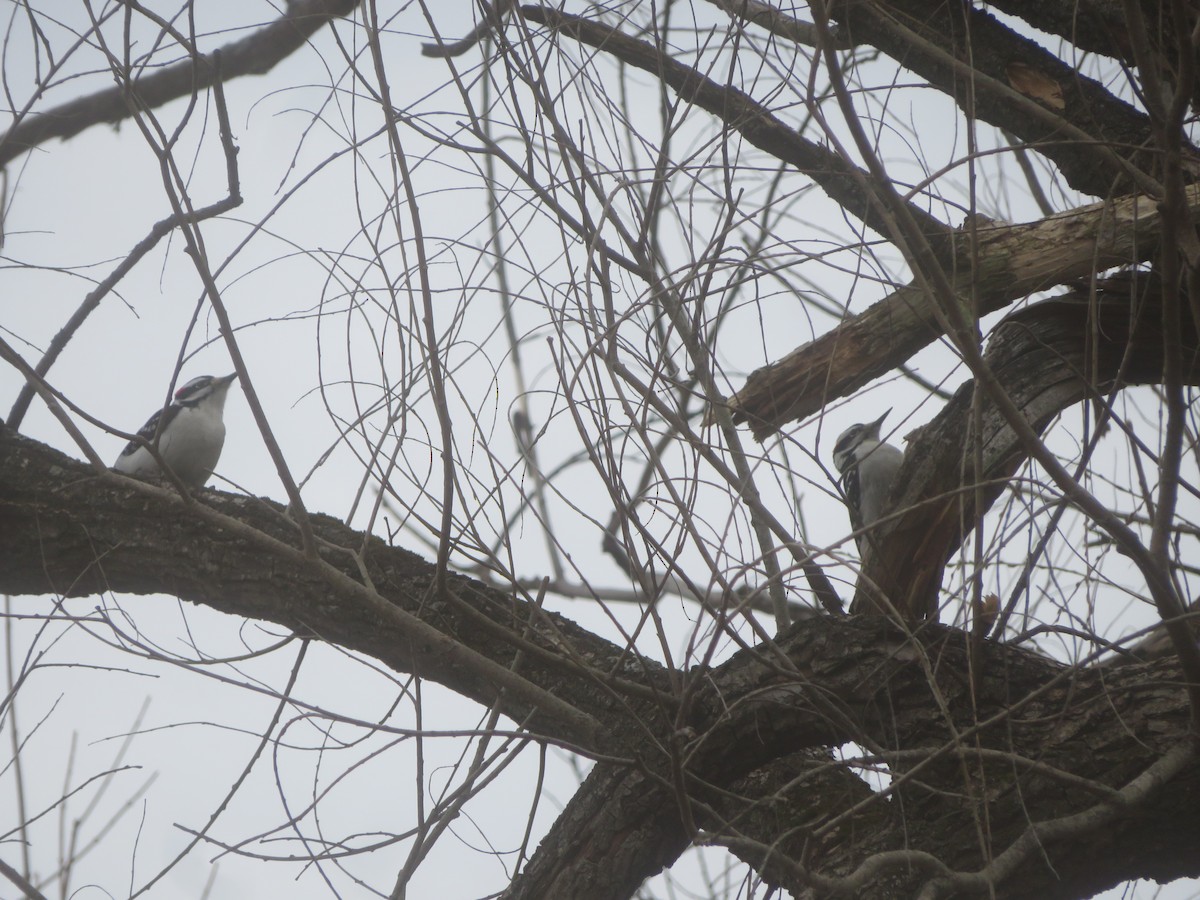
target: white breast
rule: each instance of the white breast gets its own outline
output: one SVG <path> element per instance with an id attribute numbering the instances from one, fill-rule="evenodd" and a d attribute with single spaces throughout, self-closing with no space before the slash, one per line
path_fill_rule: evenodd
<path id="1" fill-rule="evenodd" d="M 225 436 L 221 404 L 203 403 L 196 407 L 183 407 L 178 411 L 160 437 L 159 452 L 167 464 L 184 483 L 192 487 L 201 487 L 208 481 L 219 459 Z M 136 476 L 153 476 L 161 474 L 158 464 L 146 448 L 140 446 L 136 451 L 119 459 L 113 467 L 119 471 Z"/>
<path id="2" fill-rule="evenodd" d="M 186 484 L 200 487 L 208 481 L 219 459 L 225 437 L 225 428 L 222 417 L 222 410 L 211 403 L 203 403 L 197 407 L 181 409 L 168 433 L 164 434 L 159 447 L 165 461 Z"/>
<path id="3" fill-rule="evenodd" d="M 878 519 L 889 496 L 894 477 L 903 460 L 903 452 L 887 443 L 879 443 L 859 462 L 860 482 L 860 506 L 863 524 L 871 524 Z M 862 472 L 869 467 L 871 471 L 871 478 L 862 478 Z"/>

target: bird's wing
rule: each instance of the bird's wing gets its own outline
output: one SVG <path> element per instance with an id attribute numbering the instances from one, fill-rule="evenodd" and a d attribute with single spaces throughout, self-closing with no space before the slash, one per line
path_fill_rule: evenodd
<path id="1" fill-rule="evenodd" d="M 138 432 L 138 437 L 148 442 L 152 441 L 159 430 L 159 424 L 161 419 L 163 431 L 182 408 L 176 405 L 172 405 L 156 411 Z M 131 440 L 121 452 L 121 458 L 131 455 L 141 447 L 142 443 L 137 440 Z"/>
<path id="2" fill-rule="evenodd" d="M 845 498 L 853 531 L 858 531 L 864 526 L 860 515 L 861 505 L 861 497 L 858 473 L 858 467 L 857 463 L 848 468 L 842 475 L 840 482 Z"/>

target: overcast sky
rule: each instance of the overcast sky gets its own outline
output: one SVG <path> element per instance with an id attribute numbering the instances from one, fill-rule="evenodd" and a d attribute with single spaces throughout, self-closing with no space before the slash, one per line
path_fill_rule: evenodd
<path id="1" fill-rule="evenodd" d="M 266 76 L 239 79 L 226 88 L 245 203 L 202 229 L 210 259 L 224 267 L 218 280 L 269 423 L 310 508 L 364 525 L 373 497 L 330 409 L 343 418 L 385 395 L 412 362 L 386 308 L 346 314 L 349 301 L 383 280 L 367 240 L 387 206 L 385 192 L 367 176 L 383 169 L 384 141 L 366 142 L 360 155 L 347 152 L 347 134 L 363 137 L 381 125 L 375 106 L 354 100 L 342 51 L 328 29 Z M 73 878 L 77 898 L 121 896 L 167 863 L 205 823 L 254 752 L 300 647 L 294 643 L 251 661 L 184 669 L 107 651 L 111 627 L 43 623 L 9 618 L 10 666 L 44 652 L 16 708 L 21 733 L 30 735 L 25 761 L 26 811 L 41 811 L 72 787 L 114 765 L 125 733 L 136 732 L 98 806 L 112 813 L 154 779 Z M 32 363 L 89 291 L 170 211 L 153 156 L 131 122 L 41 146 L 9 168 L 0 291 L 4 337 Z M 93 418 L 132 433 L 162 404 L 181 352 L 180 380 L 234 370 L 211 315 L 204 311 L 184 342 L 203 290 L 176 235 L 151 252 L 89 319 L 49 374 L 48 381 Z M 410 826 L 417 793 L 416 739 L 345 723 L 331 730 L 292 707 L 283 717 L 293 720 L 210 832 L 219 841 L 249 840 L 298 812 L 280 802 L 276 765 L 293 804 L 329 787 L 321 808 L 322 833 L 366 844 Z M 429 154 L 430 143 L 406 130 L 440 305 L 455 335 L 456 408 L 476 413 L 489 440 L 511 447 L 512 375 L 504 366 L 498 303 L 487 292 L 465 297 L 463 285 L 486 281 L 473 247 L 487 216 L 476 172 L 456 153 Z M 461 816 L 412 882 L 410 897 L 472 898 L 500 888 L 511 873 L 540 760 L 531 746 Z M 72 617 L 100 610 L 131 639 L 171 653 L 235 657 L 285 638 L 278 628 L 235 619 L 170 598 L 105 596 L 67 602 Z M 414 727 L 410 681 L 332 647 L 314 644 L 308 652 L 293 696 L 365 723 Z M 794 432 L 815 454 L 804 499 L 807 522 L 839 538 L 849 530 L 826 473 L 832 442 L 842 428 L 893 407 L 894 442 L 936 413 L 913 386 L 893 377 Z M 430 29 L 416 6 L 405 6 L 386 37 L 394 106 L 450 128 L 463 117 L 444 63 L 419 56 Z M 227 406 L 228 439 L 212 485 L 284 501 L 284 491 L 238 387 Z M 313 868 L 222 856 L 210 897 L 329 897 L 330 888 Z M 212 203 L 226 193 L 212 107 L 203 96 L 175 155 L 189 170 L 189 193 L 197 203 Z M 276 14 L 268 4 L 223 0 L 199 5 L 201 47 L 218 47 Z M 556 537 L 597 576 L 620 588 L 619 571 L 600 555 L 594 508 L 557 511 Z M 17 5 L 10 2 L 3 70 L 16 106 L 28 101 L 39 59 Z M 764 365 L 825 328 L 797 309 L 782 327 L 748 328 L 743 369 Z M 422 729 L 433 732 L 481 726 L 485 711 L 432 684 L 422 684 Z M 535 409 L 545 410 L 559 383 L 537 313 L 521 310 Z M 534 834 L 552 821 L 588 765 L 551 748 Z M 194 851 L 148 894 L 155 898 L 197 898 L 219 848 Z M 550 227 L 534 222 L 512 264 L 531 284 L 562 261 Z M 427 796 L 457 777 L 462 743 L 446 736 L 420 740 Z M 414 486 L 440 476 L 430 444 L 433 418 L 421 411 L 412 418 L 403 453 Z M 404 847 L 350 859 L 354 875 L 387 892 L 404 858 Z M 693 607 L 674 599 L 660 608 L 681 655 L 704 626 Z M 843 232 L 824 199 L 809 193 L 811 233 L 793 235 L 810 252 Z M 931 115 L 919 130 L 923 148 L 952 159 L 962 139 L 951 120 Z M 35 402 L 21 430 L 76 456 L 82 455 L 40 403 Z M 595 604 L 552 598 L 552 606 L 613 639 L 620 630 Z M 36 107 L 42 109 L 111 84 L 102 74 L 62 80 Z M 545 575 L 549 561 L 533 527 L 512 564 L 523 577 Z M 36 827 L 35 868 L 43 873 L 53 868 L 59 827 L 53 812 Z M 926 377 L 958 386 L 950 354 L 936 345 L 914 361 Z M 442 33 L 453 38 L 471 29 L 471 2 L 441 4 Z M 564 420 L 548 432 L 544 452 L 552 463 L 578 451 Z M 115 460 L 124 440 L 81 420 L 83 432 L 104 459 Z M 0 831 L 14 823 L 14 772 L 0 777 Z M 883 292 L 849 272 L 844 283 L 857 311 Z M 7 367 L 0 370 L 0 414 L 7 410 L 22 381 Z M 255 845 L 254 852 L 303 854 L 283 828 L 279 840 Z M 1034 204 L 1013 196 L 1005 213 L 1018 221 L 1038 217 Z M 13 598 L 12 613 L 45 613 L 47 598 Z M 187 106 L 178 100 L 154 113 L 173 127 Z M 101 69 L 94 51 L 67 66 L 72 73 Z M 338 873 L 334 885 L 348 897 L 362 890 Z M 1100 617 L 1125 615 L 1129 601 L 1117 600 Z M 432 551 L 410 532 L 404 542 L 428 557 Z M 357 29 L 341 24 L 337 32 L 352 49 Z M 457 64 L 467 73 L 479 63 L 479 49 Z M 70 811 L 75 816 L 95 793 L 83 790 Z M 15 865 L 18 850 L 11 842 L 0 853 Z M 469 448 L 472 428 L 465 424 L 456 437 Z M 52 42 L 65 34 L 43 19 Z M 74 3 L 55 14 L 81 16 Z M 401 253 L 387 257 L 398 274 Z"/>

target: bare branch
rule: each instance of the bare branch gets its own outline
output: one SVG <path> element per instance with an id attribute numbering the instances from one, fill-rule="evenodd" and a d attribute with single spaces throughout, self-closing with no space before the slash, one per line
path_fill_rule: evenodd
<path id="1" fill-rule="evenodd" d="M 656 75 L 686 100 L 713 114 L 755 146 L 791 165 L 814 180 L 832 198 L 870 227 L 880 227 L 870 195 L 862 186 L 870 182 L 870 176 L 852 166 L 841 156 L 818 144 L 806 139 L 766 108 L 738 89 L 717 83 L 696 70 L 669 57 L 650 44 L 634 39 L 602 24 L 548 7 L 527 5 L 521 7 L 521 14 L 528 21 L 548 26 L 555 31 L 602 50 L 628 64 Z M 909 203 L 909 213 L 930 241 L 941 248 L 950 238 L 950 230 L 918 206 Z"/>
<path id="2" fill-rule="evenodd" d="M 119 85 L 63 104 L 55 108 L 27 115 L 0 137 L 0 167 L 5 166 L 23 153 L 49 140 L 70 138 L 95 125 L 118 122 L 131 116 L 136 105 L 152 110 L 176 98 L 192 95 L 211 87 L 218 77 L 228 80 L 243 76 L 264 74 L 304 45 L 312 35 L 333 20 L 351 14 L 359 0 L 292 0 L 277 20 L 253 33 L 220 49 L 221 61 L 220 72 L 205 56 L 197 55 L 137 79 L 130 85 Z"/>
<path id="3" fill-rule="evenodd" d="M 972 265 L 970 254 L 962 253 L 957 260 L 952 281 L 960 291 L 974 290 L 981 314 L 995 311 L 1033 292 L 1085 278 L 1095 271 L 1150 259 L 1161 241 L 1163 227 L 1152 198 L 1135 196 L 1075 209 L 1026 225 L 979 224 L 976 265 Z M 895 368 L 941 336 L 934 300 L 911 286 L 906 285 L 831 332 L 798 349 L 782 359 L 751 374 L 745 386 L 729 401 L 737 421 L 747 421 L 760 441 L 790 420 L 805 418 Z M 1187 190 L 1187 208 L 1194 221 L 1200 214 L 1200 187 Z"/>

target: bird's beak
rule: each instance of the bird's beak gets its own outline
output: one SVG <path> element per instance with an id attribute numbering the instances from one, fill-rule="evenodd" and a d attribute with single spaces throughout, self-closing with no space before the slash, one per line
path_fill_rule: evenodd
<path id="1" fill-rule="evenodd" d="M 222 376 L 214 379 L 214 382 L 217 387 L 225 386 L 230 384 L 238 377 L 238 373 L 234 372 L 226 376 Z"/>
<path id="2" fill-rule="evenodd" d="M 882 425 L 884 421 L 891 412 L 893 408 L 889 408 L 877 419 L 873 421 L 870 425 L 869 433 L 873 434 L 877 438 L 879 437 Z"/>

